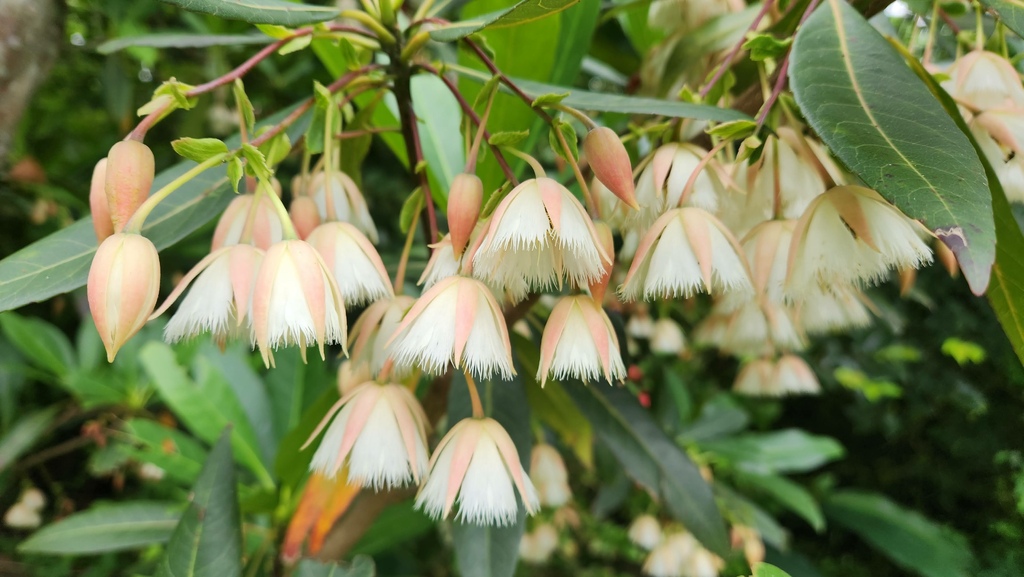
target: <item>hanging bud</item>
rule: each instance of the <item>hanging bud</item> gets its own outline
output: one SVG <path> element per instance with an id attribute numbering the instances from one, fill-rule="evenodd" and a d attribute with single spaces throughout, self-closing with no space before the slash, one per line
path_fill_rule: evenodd
<path id="1" fill-rule="evenodd" d="M 312 231 L 320 225 L 321 221 L 316 204 L 311 197 L 305 196 L 294 196 L 289 208 L 289 212 L 294 228 L 301 239 L 306 240 Z"/>
<path id="2" fill-rule="evenodd" d="M 155 173 L 155 161 L 152 151 L 144 143 L 133 140 L 117 142 L 109 151 L 106 170 L 105 191 L 114 231 L 119 233 L 130 218 L 149 195 Z"/>
<path id="3" fill-rule="evenodd" d="M 534 446 L 531 455 L 530 473 L 541 504 L 550 507 L 559 507 L 568 503 L 572 496 L 571 489 L 568 483 L 568 473 L 563 459 L 555 448 L 545 443 L 541 443 Z"/>
<path id="4" fill-rule="evenodd" d="M 663 536 L 661 526 L 655 517 L 646 514 L 638 517 L 630 524 L 628 531 L 628 536 L 631 542 L 645 550 L 650 551 L 657 547 L 662 540 Z"/>
<path id="5" fill-rule="evenodd" d="M 635 210 L 639 208 L 635 195 L 631 163 L 629 155 L 617 134 L 612 130 L 606 127 L 599 127 L 590 131 L 584 139 L 583 145 L 585 154 L 596 177 L 603 184 L 620 199 Z"/>
<path id="6" fill-rule="evenodd" d="M 451 240 L 456 259 L 460 258 L 473 231 L 479 217 L 483 196 L 483 188 L 482 181 L 475 174 L 459 173 L 453 180 L 448 201 L 447 214 Z"/>
<path id="7" fill-rule="evenodd" d="M 90 187 L 89 201 L 94 230 L 98 241 L 101 242 L 114 233 L 105 190 L 107 159 L 103 158 L 96 165 L 93 172 Z"/>
<path id="8" fill-rule="evenodd" d="M 116 233 L 102 242 L 97 251 L 90 268 L 87 285 L 87 292 L 90 311 L 97 329 L 106 349 L 108 361 L 112 362 L 119 348 L 131 337 L 140 330 L 154 310 L 159 290 L 160 268 L 157 250 L 150 240 L 138 234 Z"/>
<path id="9" fill-rule="evenodd" d="M 613 267 L 613 262 L 608 262 L 604 263 L 604 273 L 600 279 L 589 284 L 589 290 L 595 301 L 599 303 L 603 302 L 605 293 L 609 283 Z M 614 242 L 612 233 L 610 227 L 604 221 L 595 221 L 594 225 L 596 237 L 604 251 L 614 259 Z"/>

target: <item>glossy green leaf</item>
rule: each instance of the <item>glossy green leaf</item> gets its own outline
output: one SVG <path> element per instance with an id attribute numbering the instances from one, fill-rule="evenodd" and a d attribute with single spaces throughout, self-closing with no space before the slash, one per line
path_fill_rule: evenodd
<path id="1" fill-rule="evenodd" d="M 160 0 L 189 11 L 212 15 L 220 18 L 243 21 L 253 24 L 269 24 L 292 27 L 327 21 L 336 17 L 341 10 L 333 7 L 308 5 L 284 0 Z"/>
<path id="2" fill-rule="evenodd" d="M 514 574 L 518 559 L 519 542 L 526 528 L 526 512 L 520 500 L 515 523 L 504 527 L 484 526 L 455 522 L 451 528 L 457 565 L 462 575 L 478 577 L 510 577 Z M 498 379 L 478 382 L 480 397 L 486 414 L 500 423 L 508 433 L 518 450 L 520 460 L 528 469 L 532 447 L 529 406 L 525 397 L 522 380 L 525 370 L 517 366 L 518 377 L 512 383 Z M 464 376 L 456 374 L 451 383 L 448 405 L 449 424 L 453 424 L 471 415 L 471 407 Z"/>
<path id="3" fill-rule="evenodd" d="M 754 473 L 802 472 L 814 469 L 844 455 L 844 449 L 836 440 L 829 437 L 812 435 L 798 429 L 786 429 L 767 433 L 750 433 L 702 443 L 700 448 L 713 452 L 717 457 L 726 459 L 739 469 Z"/>
<path id="4" fill-rule="evenodd" d="M 374 577 L 377 573 L 372 559 L 364 555 L 357 555 L 351 562 L 344 564 L 319 562 L 311 559 L 304 559 L 300 561 L 291 577 Z"/>
<path id="5" fill-rule="evenodd" d="M 1001 22 L 1019 36 L 1024 37 L 1024 4 L 1019 0 L 980 0 L 982 4 L 996 12 L 999 16 Z"/>
<path id="6" fill-rule="evenodd" d="M 268 44 L 273 40 L 262 34 L 239 34 L 235 35 L 215 34 L 174 33 L 172 32 L 123 37 L 107 41 L 99 45 L 96 49 L 100 54 L 111 54 L 127 48 L 138 47 L 165 48 L 200 48 L 214 46 Z"/>
<path id="7" fill-rule="evenodd" d="M 170 537 L 181 515 L 181 505 L 171 502 L 132 501 L 121 503 L 96 505 L 84 511 L 73 514 L 36 532 L 18 546 L 20 553 L 64 555 L 82 555 L 143 548 L 149 545 L 167 542 Z"/>
<path id="8" fill-rule="evenodd" d="M 200 358 L 206 363 L 198 363 L 194 369 L 197 375 L 203 369 L 213 369 L 218 373 L 222 381 L 232 390 L 246 421 L 251 427 L 263 458 L 263 462 L 268 464 L 274 461 L 278 439 L 274 432 L 271 402 L 265 384 L 251 364 L 252 357 L 249 343 L 234 342 L 223 351 L 211 341 L 207 341 L 201 348 Z"/>
<path id="9" fill-rule="evenodd" d="M 87 217 L 16 252 L 0 261 L 0 311 L 9 310 L 73 290 L 85 284 L 97 243 L 91 220 Z M 225 168 L 217 167 L 204 172 L 183 186 L 158 205 L 146 220 L 143 233 L 161 250 L 175 243 L 216 217 L 232 199 L 225 176 Z M 152 190 L 157 190 L 194 167 L 195 162 L 185 161 L 157 174 Z M 291 126 L 288 131 L 293 141 L 304 132 L 308 115 Z M 274 124 L 286 116 L 295 107 L 290 107 L 267 118 L 261 125 Z M 228 147 L 238 146 L 238 136 L 228 140 Z"/>
<path id="10" fill-rule="evenodd" d="M 164 470 L 167 477 L 189 486 L 197 479 L 208 452 L 191 436 L 179 430 L 166 427 L 155 421 L 135 417 L 124 423 L 124 431 L 129 437 L 132 444 L 123 446 L 120 450 L 136 461 L 142 463 L 150 463 Z"/>
<path id="11" fill-rule="evenodd" d="M 915 511 L 904 508 L 880 494 L 852 490 L 834 493 L 824 504 L 826 514 L 831 521 L 856 533 L 869 544 L 906 570 L 927 577 L 968 577 L 974 574 L 968 570 L 972 563 L 972 555 L 963 536 L 937 524 Z"/>
<path id="12" fill-rule="evenodd" d="M 741 494 L 721 482 L 716 481 L 713 485 L 714 495 L 724 514 L 733 522 L 754 528 L 758 532 L 765 543 L 777 549 L 784 550 L 788 549 L 790 539 L 789 532 L 773 517 L 756 504 Z"/>
<path id="13" fill-rule="evenodd" d="M 766 494 L 781 505 L 792 511 L 804 519 L 818 532 L 822 531 L 825 526 L 825 520 L 819 505 L 812 495 L 800 485 L 784 477 L 770 474 L 759 474 L 739 473 L 736 480 L 750 486 L 752 490 Z"/>
<path id="14" fill-rule="evenodd" d="M 766 563 L 756 563 L 753 568 L 753 577 L 790 577 L 790 575 L 781 569 L 773 565 Z"/>
<path id="15" fill-rule="evenodd" d="M 981 160 L 969 141 L 885 39 L 854 9 L 841 0 L 829 0 L 821 5 L 799 30 L 791 55 L 790 80 L 797 103 L 813 128 L 834 153 L 854 173 L 912 218 L 918 218 L 955 253 L 973 293 L 984 293 L 995 257 L 995 234 L 990 193 Z"/>
<path id="16" fill-rule="evenodd" d="M 221 140 L 214 138 L 190 138 L 186 137 L 172 141 L 171 145 L 175 152 L 186 159 L 201 163 L 217 155 L 228 152 L 227 145 Z"/>
<path id="17" fill-rule="evenodd" d="M 630 477 L 662 500 L 668 511 L 697 537 L 705 547 L 720 555 L 726 555 L 729 548 L 724 522 L 716 505 L 710 488 L 701 476 L 699 470 L 687 456 L 664 432 L 633 396 L 623 388 L 603 385 L 583 385 L 577 382 L 563 383 L 566 390 L 590 422 L 597 436 L 615 456 Z"/>
<path id="18" fill-rule="evenodd" d="M 51 407 L 24 415 L 14 423 L 4 436 L 0 437 L 0 474 L 8 468 L 40 439 L 46 432 L 53 421 L 57 412 L 57 407 Z"/>
<path id="19" fill-rule="evenodd" d="M 420 511 L 414 508 L 413 501 L 410 500 L 388 507 L 374 520 L 373 524 L 353 548 L 351 554 L 376 555 L 420 536 L 435 529 L 437 523 Z"/>
<path id="20" fill-rule="evenodd" d="M 76 364 L 75 353 L 69 340 L 57 327 L 39 318 L 24 317 L 11 312 L 0 314 L 0 327 L 11 344 L 37 367 L 60 377 L 66 376 Z"/>
<path id="21" fill-rule="evenodd" d="M 213 447 L 190 494 L 190 502 L 170 538 L 165 555 L 156 572 L 157 577 L 240 577 L 242 570 L 242 537 L 230 430 L 225 430 Z"/>
<path id="22" fill-rule="evenodd" d="M 178 363 L 171 348 L 162 342 L 150 342 L 143 347 L 139 355 L 144 370 L 156 387 L 161 397 L 180 420 L 198 437 L 212 443 L 226 426 L 232 425 L 231 440 L 239 462 L 255 473 L 264 487 L 273 487 L 274 483 L 264 464 L 251 426 L 245 418 L 237 399 L 226 383 L 217 376 L 210 376 L 198 383 L 192 380 Z"/>
<path id="23" fill-rule="evenodd" d="M 338 399 L 337 388 L 331 387 L 323 393 L 302 413 L 297 425 L 283 437 L 274 466 L 274 470 L 281 480 L 282 484 L 295 487 L 305 476 L 317 444 L 313 443 L 304 450 L 300 448 L 306 443 L 313 431 L 327 413 L 329 409 Z"/>
<path id="24" fill-rule="evenodd" d="M 576 4 L 581 0 L 522 0 L 508 8 L 466 19 L 433 30 L 429 33 L 433 40 L 441 42 L 451 42 L 456 41 L 486 28 L 499 28 L 516 26 L 534 21 L 557 13 Z"/>

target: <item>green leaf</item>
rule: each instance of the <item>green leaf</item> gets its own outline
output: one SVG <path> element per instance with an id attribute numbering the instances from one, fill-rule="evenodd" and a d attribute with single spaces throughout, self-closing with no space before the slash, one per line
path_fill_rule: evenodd
<path id="1" fill-rule="evenodd" d="M 50 407 L 26 415 L 20 418 L 15 422 L 4 436 L 0 437 L 0 474 L 7 469 L 45 434 L 54 420 L 57 411 L 57 407 Z"/>
<path id="2" fill-rule="evenodd" d="M 503 146 L 513 147 L 519 144 L 529 137 L 530 131 L 528 130 L 523 130 L 521 131 L 504 131 L 491 134 L 490 138 L 488 140 L 489 144 L 500 147 Z"/>
<path id="3" fill-rule="evenodd" d="M 650 415 L 628 391 L 619 387 L 593 385 L 588 386 L 572 382 L 564 384 L 566 390 L 589 421 L 598 437 L 622 465 L 628 475 L 654 495 L 658 495 L 670 513 L 693 533 L 704 546 L 723 557 L 730 550 L 724 522 L 715 503 L 711 490 L 687 455 L 667 436 Z"/>
<path id="4" fill-rule="evenodd" d="M 164 543 L 169 539 L 181 515 L 181 507 L 176 503 L 168 502 L 132 501 L 121 503 L 95 505 L 84 511 L 73 514 L 36 532 L 18 546 L 18 551 L 22 553 L 59 555 L 72 555 L 93 554 L 142 548 L 154 544 Z"/>
<path id="5" fill-rule="evenodd" d="M 241 159 L 237 156 L 232 156 L 227 163 L 227 173 L 228 179 L 234 193 L 239 193 L 239 184 L 244 174 L 244 166 Z"/>
<path id="6" fill-rule="evenodd" d="M 220 154 L 227 153 L 228 149 L 227 145 L 221 140 L 214 138 L 190 138 L 186 137 L 175 140 L 171 142 L 172 147 L 178 155 L 190 160 L 200 163 Z"/>
<path id="7" fill-rule="evenodd" d="M 96 49 L 100 54 L 107 55 L 132 47 L 171 48 L 199 48 L 215 46 L 224 46 L 262 44 L 267 44 L 271 41 L 264 34 L 198 34 L 183 32 L 165 32 L 118 38 L 101 43 Z"/>
<path id="8" fill-rule="evenodd" d="M 351 554 L 376 555 L 431 531 L 436 527 L 436 523 L 422 512 L 415 509 L 412 500 L 387 507 L 374 521 L 370 528 L 352 549 Z"/>
<path id="9" fill-rule="evenodd" d="M 231 439 L 239 461 L 257 475 L 262 485 L 269 488 L 275 485 L 263 462 L 251 426 L 245 418 L 236 398 L 226 383 L 217 378 L 208 378 L 197 385 L 177 362 L 172 349 L 166 344 L 159 342 L 150 342 L 143 347 L 139 354 L 143 369 L 155 385 L 160 395 L 178 418 L 182 420 L 196 436 L 211 443 L 225 427 L 232 423 Z"/>
<path id="10" fill-rule="evenodd" d="M 736 120 L 752 120 L 748 115 L 738 111 L 714 106 L 651 98 L 594 92 L 558 86 L 528 80 L 514 79 L 512 81 L 530 97 L 535 98 L 544 94 L 569 91 L 569 95 L 561 102 L 565 105 L 582 110 L 630 114 L 638 114 L 676 118 L 687 118 L 725 122 Z M 472 79 L 481 82 L 486 79 L 482 75 L 461 68 L 459 72 Z"/>
<path id="11" fill-rule="evenodd" d="M 282 132 L 260 145 L 259 149 L 264 155 L 268 165 L 272 167 L 276 166 L 287 157 L 293 147 L 287 133 Z"/>
<path id="12" fill-rule="evenodd" d="M 752 135 L 757 128 L 757 123 L 752 120 L 736 120 L 718 124 L 705 131 L 710 135 L 727 140 L 737 140 L 744 139 Z"/>
<path id="13" fill-rule="evenodd" d="M 870 545 L 906 570 L 928 577 L 968 577 L 974 574 L 967 571 L 974 559 L 963 536 L 937 524 L 915 511 L 904 508 L 880 494 L 850 490 L 834 493 L 824 504 L 826 514 L 835 524 L 846 528 L 856 533 Z"/>
<path id="14" fill-rule="evenodd" d="M 171 78 L 171 79 L 162 83 L 154 92 L 154 99 L 163 96 L 167 96 L 171 97 L 177 107 L 182 109 L 189 110 L 194 106 L 195 99 L 190 99 L 186 93 L 194 87 Z"/>
<path id="15" fill-rule="evenodd" d="M 551 107 L 559 104 L 570 95 L 570 92 L 564 92 L 562 93 L 555 93 L 543 94 L 535 98 L 532 103 L 531 106 L 535 108 Z"/>
<path id="16" fill-rule="evenodd" d="M 336 17 L 341 12 L 338 8 L 308 5 L 284 0 L 160 0 L 189 11 L 212 15 L 224 19 L 239 20 L 253 24 L 271 24 L 292 27 L 327 21 Z"/>
<path id="17" fill-rule="evenodd" d="M 955 253 L 974 294 L 984 293 L 995 257 L 995 232 L 989 188 L 979 156 L 967 138 L 889 44 L 856 10 L 839 0 L 830 0 L 819 7 L 799 30 L 791 55 L 790 79 L 796 100 L 811 126 L 844 164 L 868 184 L 909 216 L 921 220 Z"/>
<path id="18" fill-rule="evenodd" d="M 753 577 L 790 577 L 790 575 L 781 569 L 773 565 L 765 563 L 756 563 L 753 568 Z"/>
<path id="19" fill-rule="evenodd" d="M 555 14 L 576 4 L 581 0 L 522 0 L 509 8 L 481 15 L 471 19 L 467 19 L 434 29 L 430 33 L 431 39 L 441 42 L 454 42 L 486 28 L 499 28 L 517 26 Z"/>
<path id="20" fill-rule="evenodd" d="M 314 444 L 304 450 L 300 450 L 329 409 L 338 399 L 338 392 L 336 387 L 330 387 L 321 394 L 301 415 L 296 426 L 285 435 L 281 441 L 274 467 L 275 472 L 285 486 L 297 486 L 305 476 L 317 444 Z"/>
<path id="21" fill-rule="evenodd" d="M 526 527 L 526 512 L 520 500 L 515 523 L 504 527 L 484 526 L 455 522 L 451 528 L 458 568 L 462 575 L 477 577 L 513 577 L 517 563 L 519 543 Z M 516 368 L 518 375 L 514 381 L 489 380 L 478 382 L 480 397 L 486 414 L 500 423 L 508 433 L 517 448 L 521 463 L 528 468 L 532 447 L 529 407 L 523 389 L 522 376 L 526 372 L 520 367 Z M 464 377 L 457 373 L 452 380 L 448 403 L 449 424 L 453 424 L 471 415 L 471 406 Z"/>
<path id="22" fill-rule="evenodd" d="M 400 229 L 403 234 L 407 233 L 413 224 L 414 219 L 418 218 L 422 208 L 424 195 L 421 189 L 415 188 L 403 203 L 399 217 L 399 221 Z"/>
<path id="23" fill-rule="evenodd" d="M 55 326 L 39 318 L 25 317 L 10 312 L 0 315 L 0 326 L 10 343 L 36 366 L 59 377 L 65 377 L 76 364 L 74 351 L 68 338 Z"/>
<path id="24" fill-rule="evenodd" d="M 351 562 L 344 565 L 336 563 L 324 563 L 309 559 L 301 560 L 291 575 L 295 577 L 373 577 L 377 574 L 372 558 L 362 555 L 356 555 Z"/>
<path id="25" fill-rule="evenodd" d="M 742 46 L 743 49 L 748 50 L 750 59 L 757 62 L 769 59 L 777 59 L 784 56 L 792 43 L 792 38 L 787 38 L 783 40 L 779 40 L 769 34 L 752 34 Z"/>
<path id="26" fill-rule="evenodd" d="M 1019 36 L 1024 37 L 1024 8 L 1019 1 L 1011 0 L 980 0 L 982 4 L 995 11 L 998 15 L 1002 23 L 1009 28 Z"/>
<path id="27" fill-rule="evenodd" d="M 85 218 L 16 252 L 0 261 L 0 311 L 5 311 L 73 290 L 85 284 L 89 268 L 97 246 L 97 242 L 90 218 Z M 206 171 L 184 185 L 157 206 L 146 220 L 142 233 L 161 250 L 172 245 L 219 215 L 233 198 L 228 192 L 224 169 L 218 167 Z M 195 162 L 185 161 L 157 174 L 152 190 L 157 190 L 194 167 Z M 308 116 L 294 123 L 288 131 L 293 140 L 305 131 Z M 278 123 L 296 107 L 292 106 L 265 119 L 260 125 Z M 227 140 L 229 147 L 238 146 L 238 137 Z M 232 162 L 228 162 L 228 171 L 232 170 Z"/>
<path id="28" fill-rule="evenodd" d="M 251 173 L 260 181 L 270 182 L 273 172 L 269 165 L 266 157 L 260 149 L 244 142 L 241 147 L 241 153 L 247 162 L 246 166 Z"/>
<path id="29" fill-rule="evenodd" d="M 200 472 L 208 452 L 195 440 L 184 432 L 166 427 L 154 421 L 140 418 L 128 420 L 124 425 L 124 430 L 132 442 L 132 445 L 122 445 L 121 451 L 134 460 L 141 463 L 150 463 L 163 469 L 168 477 L 188 486 L 194 483 Z"/>
<path id="30" fill-rule="evenodd" d="M 750 433 L 702 443 L 701 448 L 710 451 L 734 464 L 738 468 L 744 471 L 762 474 L 788 472 L 802 472 L 815 469 L 826 463 L 843 456 L 845 450 L 836 440 L 830 437 L 812 435 L 798 429 L 785 429 L 768 433 Z"/>
<path id="31" fill-rule="evenodd" d="M 312 39 L 312 35 L 305 35 L 293 39 L 284 44 L 278 51 L 278 55 L 285 55 L 300 51 L 310 46 Z"/>
<path id="32" fill-rule="evenodd" d="M 251 134 L 254 130 L 255 122 L 255 114 L 253 106 L 248 96 L 245 91 L 244 85 L 241 79 L 236 79 L 232 88 L 237 108 L 242 113 L 245 123 L 246 129 Z"/>
<path id="33" fill-rule="evenodd" d="M 557 154 L 568 162 L 573 162 L 578 161 L 579 156 L 578 149 L 577 135 L 571 124 L 560 119 L 555 121 L 557 127 L 558 133 L 555 132 L 555 128 L 551 127 L 548 132 L 549 138 L 549 144 Z M 560 133 L 566 144 L 572 157 L 568 158 L 565 150 L 556 135 Z"/>
<path id="34" fill-rule="evenodd" d="M 816 531 L 821 532 L 825 527 L 825 522 L 823 514 L 819 505 L 812 495 L 800 485 L 782 476 L 766 474 L 737 473 L 737 480 L 750 485 L 754 489 L 770 496 L 777 502 L 795 513 L 807 521 Z"/>
<path id="35" fill-rule="evenodd" d="M 234 467 L 231 449 L 231 430 L 225 430 L 212 449 L 199 477 L 190 494 L 190 503 L 174 530 L 166 549 L 166 555 L 158 567 L 156 575 L 160 577 L 239 577 L 242 571 L 242 537 Z"/>

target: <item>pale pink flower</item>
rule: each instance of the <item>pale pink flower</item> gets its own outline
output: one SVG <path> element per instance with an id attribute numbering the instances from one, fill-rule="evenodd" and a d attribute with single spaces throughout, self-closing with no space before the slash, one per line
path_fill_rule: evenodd
<path id="1" fill-rule="evenodd" d="M 774 397 L 805 394 L 816 394 L 820 392 L 820 385 L 812 370 L 800 357 L 793 355 L 784 355 L 775 361 L 765 358 L 745 362 L 734 383 L 733 388 L 737 393 L 753 396 L 767 396 Z"/>
<path id="2" fill-rule="evenodd" d="M 597 380 L 602 377 L 610 383 L 624 379 L 626 375 L 616 334 L 607 314 L 593 298 L 585 295 L 564 297 L 554 306 L 546 324 L 541 343 L 541 355 L 537 378 L 543 386 L 552 374 L 555 379 L 576 378 L 585 381 Z"/>
<path id="3" fill-rule="evenodd" d="M 644 231 L 667 211 L 679 207 L 686 185 L 708 151 L 690 143 L 669 143 L 659 148 L 648 165 L 641 173 L 637 181 L 636 197 L 641 209 L 626 216 L 624 227 Z M 713 159 L 702 167 L 686 200 L 684 205 L 700 208 L 712 213 L 718 211 L 719 197 L 724 193 L 722 181 L 716 173 L 718 166 Z"/>
<path id="4" fill-rule="evenodd" d="M 645 550 L 651 551 L 661 543 L 663 536 L 661 526 L 655 517 L 646 514 L 638 517 L 631 523 L 628 529 L 628 536 L 631 542 Z"/>
<path id="5" fill-rule="evenodd" d="M 366 364 L 373 375 L 377 375 L 384 367 L 386 362 L 390 357 L 390 351 L 387 344 L 399 326 L 403 318 L 415 302 L 415 298 L 405 295 L 398 295 L 391 298 L 378 300 L 367 307 L 353 325 L 349 342 L 353 362 Z M 398 371 L 397 376 L 402 376 L 404 371 Z"/>
<path id="6" fill-rule="evenodd" d="M 447 517 L 457 503 L 459 509 L 456 518 L 469 523 L 487 525 L 509 525 L 515 522 L 518 510 L 515 490 L 518 492 L 528 514 L 533 515 L 539 508 L 538 496 L 535 489 L 519 460 L 516 448 L 505 429 L 496 421 L 490 418 L 467 418 L 456 423 L 440 442 L 431 458 L 428 477 L 416 498 L 416 508 L 424 510 L 432 518 L 439 519 Z"/>
<path id="7" fill-rule="evenodd" d="M 418 367 L 431 374 L 443 374 L 451 364 L 458 369 L 466 370 L 481 378 L 488 378 L 496 372 L 508 381 L 515 373 L 512 364 L 510 340 L 504 318 L 498 304 L 485 285 L 478 280 L 456 275 L 440 281 L 419 298 L 404 318 L 390 341 L 391 353 L 397 367 Z"/>
<path id="8" fill-rule="evenodd" d="M 217 341 L 222 342 L 229 337 L 242 335 L 243 323 L 247 332 L 251 323 L 246 323 L 257 274 L 265 253 L 256 247 L 246 244 L 237 244 L 223 247 L 207 255 L 186 274 L 160 307 L 150 318 L 155 318 L 161 315 L 188 289 L 178 308 L 165 327 L 164 334 L 166 340 L 173 343 L 204 333 L 211 333 Z"/>
<path id="9" fill-rule="evenodd" d="M 89 270 L 87 285 L 87 294 L 90 312 L 107 353 L 108 361 L 112 363 L 117 352 L 125 342 L 140 330 L 154 310 L 160 286 L 160 265 L 157 250 L 150 240 L 138 234 L 114 233 L 102 242 L 96 252 Z"/>
<path id="10" fill-rule="evenodd" d="M 350 223 L 333 221 L 320 225 L 309 234 L 307 242 L 315 248 L 329 268 L 348 306 L 358 306 L 394 295 L 393 288 L 385 267 L 377 251 L 363 233 Z"/>
<path id="11" fill-rule="evenodd" d="M 799 351 L 806 347 L 806 341 L 798 326 L 794 321 L 788 308 L 771 303 L 762 298 L 740 300 L 736 298 L 733 302 L 719 301 L 703 324 L 711 324 L 698 331 L 701 342 L 716 346 L 725 352 L 738 355 L 762 355 L 777 351 Z"/>
<path id="12" fill-rule="evenodd" d="M 870 325 L 873 320 L 867 304 L 867 297 L 859 290 L 853 287 L 840 285 L 834 285 L 825 289 L 807 292 L 795 306 L 795 318 L 799 326 L 809 335 L 833 333 L 855 328 L 861 328 Z"/>
<path id="13" fill-rule="evenodd" d="M 740 248 L 726 227 L 712 215 L 699 208 L 685 207 L 671 210 L 658 218 L 642 239 L 620 291 L 621 296 L 627 300 L 684 297 L 689 297 L 697 293 L 721 294 L 730 291 L 749 292 L 751 288 L 748 270 Z"/>
<path id="14" fill-rule="evenodd" d="M 730 532 L 732 548 L 742 548 L 747 563 L 752 567 L 756 564 L 764 561 L 766 552 L 764 543 L 759 532 L 754 528 L 741 525 L 734 525 Z"/>
<path id="15" fill-rule="evenodd" d="M 265 193 L 261 192 L 254 208 L 253 204 L 256 194 L 242 194 L 235 197 L 221 216 L 215 229 L 211 245 L 211 253 L 223 247 L 242 243 L 243 236 L 247 232 L 253 245 L 264 251 L 284 239 L 284 227 L 276 210 L 272 199 Z"/>
<path id="16" fill-rule="evenodd" d="M 541 290 L 558 286 L 565 280 L 576 286 L 583 286 L 602 277 L 612 256 L 605 253 L 591 220 L 583 207 L 570 191 L 553 179 L 543 177 L 525 181 L 511 191 L 499 204 L 490 219 L 486 234 L 473 256 L 473 274 L 498 288 L 516 290 L 525 280 L 530 289 Z"/>
<path id="17" fill-rule="evenodd" d="M 653 577 L 686 577 L 684 566 L 690 557 L 700 547 L 693 535 L 687 532 L 676 532 L 666 536 L 650 553 L 643 564 L 642 572 Z"/>
<path id="18" fill-rule="evenodd" d="M 324 436 L 311 461 L 311 470 L 332 479 L 343 466 L 347 465 L 349 483 L 380 490 L 400 487 L 413 482 L 418 484 L 427 471 L 428 460 L 425 442 L 427 426 L 423 409 L 407 387 L 395 384 L 380 384 L 371 381 L 355 387 L 332 406 L 303 448 L 308 445 L 326 428 Z"/>
<path id="19" fill-rule="evenodd" d="M 374 243 L 378 242 L 378 232 L 370 214 L 364 197 L 355 182 L 344 172 L 335 170 L 329 172 L 329 177 L 323 172 L 319 172 L 312 177 L 310 183 L 311 195 L 317 206 L 321 221 L 340 221 L 350 223 L 363 233 Z M 331 194 L 333 214 L 328 214 L 327 197 L 328 188 Z"/>
<path id="20" fill-rule="evenodd" d="M 785 303 L 785 284 L 790 247 L 796 220 L 772 220 L 760 224 L 753 228 L 741 242 L 748 262 L 751 268 L 751 278 L 755 293 L 765 296 L 770 303 L 779 304 Z"/>
<path id="21" fill-rule="evenodd" d="M 446 234 L 439 242 L 430 245 L 431 255 L 423 272 L 417 284 L 422 286 L 425 290 L 430 288 L 439 281 L 457 275 L 460 269 L 460 259 L 456 259 L 450 236 Z"/>
<path id="22" fill-rule="evenodd" d="M 1006 196 L 1012 202 L 1024 202 L 1024 107 L 1018 108 L 989 110 L 972 117 L 970 124 L 972 132 L 984 154 L 996 173 Z"/>
<path id="23" fill-rule="evenodd" d="M 281 346 L 298 345 L 305 356 L 305 347 L 316 342 L 321 358 L 325 358 L 324 344 L 345 343 L 347 330 L 344 304 L 341 294 L 324 261 L 312 246 L 302 240 L 286 240 L 272 246 L 267 252 L 258 273 L 252 300 L 251 316 L 253 327 L 253 336 L 267 366 L 273 366 L 273 351 Z"/>
<path id="24" fill-rule="evenodd" d="M 540 505 L 556 508 L 566 504 L 571 499 L 572 493 L 568 481 L 568 473 L 564 462 L 558 451 L 550 445 L 543 443 L 539 443 L 533 447 L 531 455 L 530 475 L 538 494 Z"/>
<path id="25" fill-rule="evenodd" d="M 952 97 L 960 103 L 976 110 L 1024 106 L 1024 88 L 1019 74 L 1011 63 L 1000 55 L 992 52 L 981 50 L 974 50 L 958 58 L 948 71 L 950 79 L 942 84 Z"/>
<path id="26" fill-rule="evenodd" d="M 548 522 L 540 525 L 530 532 L 525 533 L 519 543 L 519 556 L 525 563 L 540 564 L 548 562 L 553 554 L 557 550 L 559 542 L 559 535 L 557 529 Z"/>

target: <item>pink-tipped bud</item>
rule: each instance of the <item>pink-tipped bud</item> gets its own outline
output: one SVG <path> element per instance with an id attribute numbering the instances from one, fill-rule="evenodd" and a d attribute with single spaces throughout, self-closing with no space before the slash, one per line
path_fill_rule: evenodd
<path id="1" fill-rule="evenodd" d="M 304 196 L 309 196 L 310 192 L 310 179 L 309 175 L 304 175 L 300 173 L 293 177 L 290 183 L 290 190 L 293 198 Z"/>
<path id="2" fill-rule="evenodd" d="M 300 238 L 304 240 L 308 237 L 311 232 L 321 224 L 320 216 L 315 202 L 310 196 L 294 196 L 289 209 L 290 216 L 295 229 Z"/>
<path id="3" fill-rule="evenodd" d="M 152 151 L 144 143 L 133 140 L 117 142 L 110 150 L 107 157 L 105 184 L 105 193 L 114 232 L 120 232 L 128 221 L 149 195 L 155 173 L 155 161 Z"/>
<path id="4" fill-rule="evenodd" d="M 453 180 L 448 201 L 447 214 L 451 241 L 456 259 L 460 258 L 470 238 L 479 217 L 483 196 L 483 185 L 481 179 L 474 174 L 460 173 Z"/>
<path id="5" fill-rule="evenodd" d="M 102 241 L 114 233 L 105 190 L 107 159 L 103 158 L 96 165 L 93 172 L 90 186 L 89 201 L 94 230 L 98 241 Z"/>
<path id="6" fill-rule="evenodd" d="M 583 145 L 585 154 L 596 177 L 604 185 L 626 204 L 635 209 L 640 208 L 636 200 L 630 157 L 618 136 L 614 131 L 606 127 L 599 127 L 590 131 L 585 138 Z"/>
<path id="7" fill-rule="evenodd" d="M 159 290 L 160 266 L 157 250 L 150 240 L 138 234 L 115 233 L 100 244 L 90 268 L 87 285 L 87 294 L 91 314 L 107 352 L 108 361 L 112 362 L 119 348 L 130 338 L 140 330 L 154 310 Z"/>
<path id="8" fill-rule="evenodd" d="M 589 289 L 591 294 L 595 301 L 599 303 L 603 302 L 604 298 L 610 279 L 613 267 L 613 262 L 606 262 L 604 265 L 604 273 L 600 279 L 589 284 Z M 595 221 L 594 226 L 596 233 L 596 237 L 600 242 L 606 254 L 611 255 L 614 260 L 614 242 L 611 230 L 607 223 L 600 221 Z"/>

